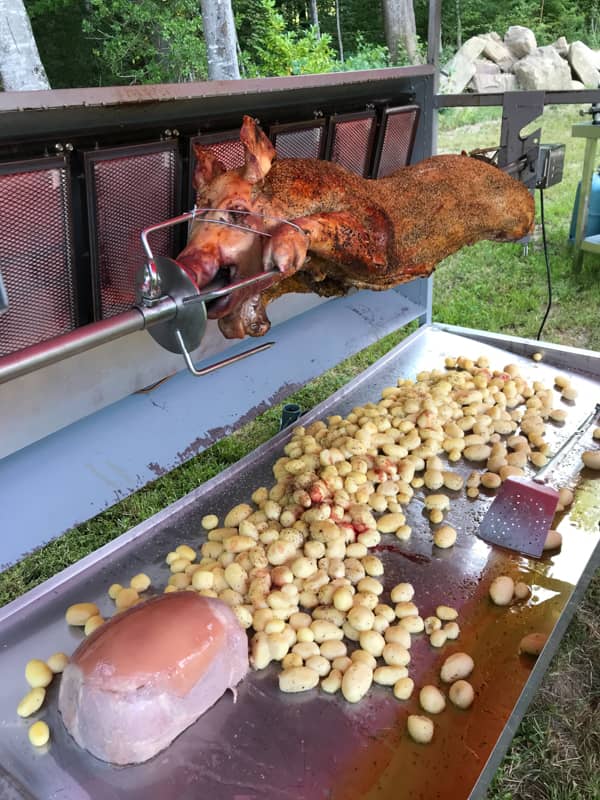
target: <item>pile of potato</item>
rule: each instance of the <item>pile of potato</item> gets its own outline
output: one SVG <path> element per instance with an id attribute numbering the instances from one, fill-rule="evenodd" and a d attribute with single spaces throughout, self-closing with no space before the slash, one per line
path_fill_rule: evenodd
<path id="1" fill-rule="evenodd" d="M 458 533 L 443 521 L 454 495 L 465 487 L 461 474 L 445 467 L 464 459 L 475 467 L 466 481 L 466 494 L 475 500 L 482 489 L 495 490 L 510 475 L 523 475 L 528 463 L 538 468 L 546 463 L 549 446 L 545 438 L 547 423 L 562 424 L 567 411 L 555 407 L 554 391 L 535 381 L 531 386 L 511 363 L 501 371 L 492 371 L 485 356 L 475 361 L 462 357 L 445 359 L 446 369 L 420 372 L 414 381 L 401 378 L 396 386 L 384 389 L 380 400 L 356 407 L 345 417 L 335 415 L 296 429 L 273 468 L 274 485 L 255 489 L 250 502 L 234 506 L 221 521 L 212 513 L 201 519 L 207 538 L 198 551 L 184 543 L 165 556 L 171 573 L 164 592 L 193 591 L 227 602 L 250 635 L 251 665 L 260 670 L 275 661 L 280 663 L 279 686 L 283 692 L 300 692 L 319 686 L 327 693 L 340 692 L 348 702 L 358 702 L 374 683 L 390 687 L 399 700 L 409 699 L 415 687 L 409 672 L 411 637 L 424 631 L 435 649 L 460 636 L 456 610 L 442 604 L 424 620 L 413 600 L 414 589 L 408 582 L 385 591 L 383 561 L 371 552 L 388 535 L 405 542 L 412 534 L 404 513 L 417 492 L 422 493 L 436 548 L 452 548 Z M 455 654 L 443 663 L 441 681 L 450 684 L 449 697 L 459 707 L 468 708 L 475 692 L 465 679 L 474 667 L 468 654 Z M 114 583 L 108 590 L 118 612 L 136 604 L 150 587 L 150 578 L 140 573 L 125 587 Z M 84 625 L 86 635 L 104 622 L 95 606 L 67 612 L 67 622 Z M 437 714 L 446 704 L 439 687 L 421 688 L 419 698 L 424 711 Z M 428 717 L 408 717 L 408 731 L 416 741 L 430 741 L 434 725 Z M 571 402 L 576 394 L 566 379 L 556 378 L 562 399 Z"/>

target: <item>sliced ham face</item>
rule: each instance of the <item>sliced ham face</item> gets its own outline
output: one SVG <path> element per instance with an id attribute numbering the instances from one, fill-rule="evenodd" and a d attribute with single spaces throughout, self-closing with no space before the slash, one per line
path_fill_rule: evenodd
<path id="1" fill-rule="evenodd" d="M 62 676 L 59 695 L 59 709 L 66 727 L 77 743 L 101 760 L 121 765 L 144 762 L 168 746 L 174 739 L 217 701 L 226 690 L 237 686 L 248 670 L 248 639 L 230 608 L 221 601 L 186 592 L 168 594 L 152 599 L 116 616 L 97 630 L 78 647 Z"/>

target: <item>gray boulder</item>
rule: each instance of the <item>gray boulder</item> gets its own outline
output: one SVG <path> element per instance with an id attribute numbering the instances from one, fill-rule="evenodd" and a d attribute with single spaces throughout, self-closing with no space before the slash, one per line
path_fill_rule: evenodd
<path id="1" fill-rule="evenodd" d="M 571 66 L 575 78 L 579 78 L 586 87 L 598 88 L 600 81 L 600 73 L 596 66 L 596 57 L 593 51 L 581 41 L 575 41 L 570 45 L 568 55 L 568 61 Z"/>
<path id="2" fill-rule="evenodd" d="M 549 46 L 538 50 L 515 63 L 514 71 L 519 87 L 525 90 L 545 90 L 554 91 L 571 89 L 571 71 L 568 64 L 553 47 Z"/>
<path id="3" fill-rule="evenodd" d="M 571 89 L 574 90 L 581 90 L 586 89 L 584 85 L 581 81 L 573 80 L 571 82 Z"/>
<path id="4" fill-rule="evenodd" d="M 567 58 L 568 54 L 569 46 L 566 37 L 562 36 L 555 41 L 552 45 L 557 51 L 562 58 Z"/>
<path id="5" fill-rule="evenodd" d="M 501 74 L 499 66 L 491 62 L 483 60 L 477 60 L 474 62 L 475 68 L 475 73 L 469 86 L 474 91 L 478 93 L 501 91 L 498 87 L 498 81 L 495 79 Z"/>
<path id="6" fill-rule="evenodd" d="M 497 33 L 493 32 L 478 37 L 485 40 L 485 46 L 482 52 L 483 56 L 499 66 L 503 72 L 510 72 L 516 59 Z"/>
<path id="7" fill-rule="evenodd" d="M 511 26 L 507 31 L 504 38 L 504 43 L 516 59 L 521 59 L 533 53 L 537 48 L 537 44 L 535 36 L 531 29 L 521 26 Z"/>
<path id="8" fill-rule="evenodd" d="M 478 37 L 472 37 L 466 41 L 444 68 L 440 83 L 440 89 L 442 93 L 452 94 L 463 92 L 475 74 L 476 70 L 474 62 L 481 54 L 485 45 L 485 41 Z"/>

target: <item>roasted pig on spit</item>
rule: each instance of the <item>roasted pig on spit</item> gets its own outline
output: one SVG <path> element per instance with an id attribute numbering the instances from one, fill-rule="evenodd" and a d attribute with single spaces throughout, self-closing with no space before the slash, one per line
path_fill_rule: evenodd
<path id="1" fill-rule="evenodd" d="M 366 180 L 331 162 L 314 159 L 275 159 L 275 148 L 251 117 L 245 117 L 240 134 L 245 152 L 245 166 L 227 171 L 211 150 L 197 145 L 194 178 L 198 207 L 211 209 L 193 226 L 188 243 L 176 260 L 202 289 L 223 269 L 229 279 L 246 277 L 275 267 L 278 273 L 259 295 L 254 288 L 239 290 L 211 304 L 208 317 L 218 318 L 221 331 L 228 338 L 264 335 L 271 326 L 264 308 L 270 300 L 289 292 L 315 292 L 323 296 L 344 295 L 350 287 L 384 290 L 415 278 L 428 276 L 439 262 L 462 247 L 480 240 L 517 241 L 531 231 L 534 219 L 534 200 L 525 186 L 484 160 L 461 155 L 440 155 L 400 169 L 386 178 Z M 235 223 L 237 228 L 213 223 L 217 220 Z"/>

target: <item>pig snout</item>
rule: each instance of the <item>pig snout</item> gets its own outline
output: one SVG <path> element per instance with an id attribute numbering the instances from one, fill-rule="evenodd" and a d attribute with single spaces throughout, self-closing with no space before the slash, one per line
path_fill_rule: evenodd
<path id="1" fill-rule="evenodd" d="M 192 242 L 177 257 L 177 262 L 190 276 L 199 288 L 203 288 L 213 280 L 221 265 L 219 249 L 215 246 L 206 246 L 199 247 Z"/>

